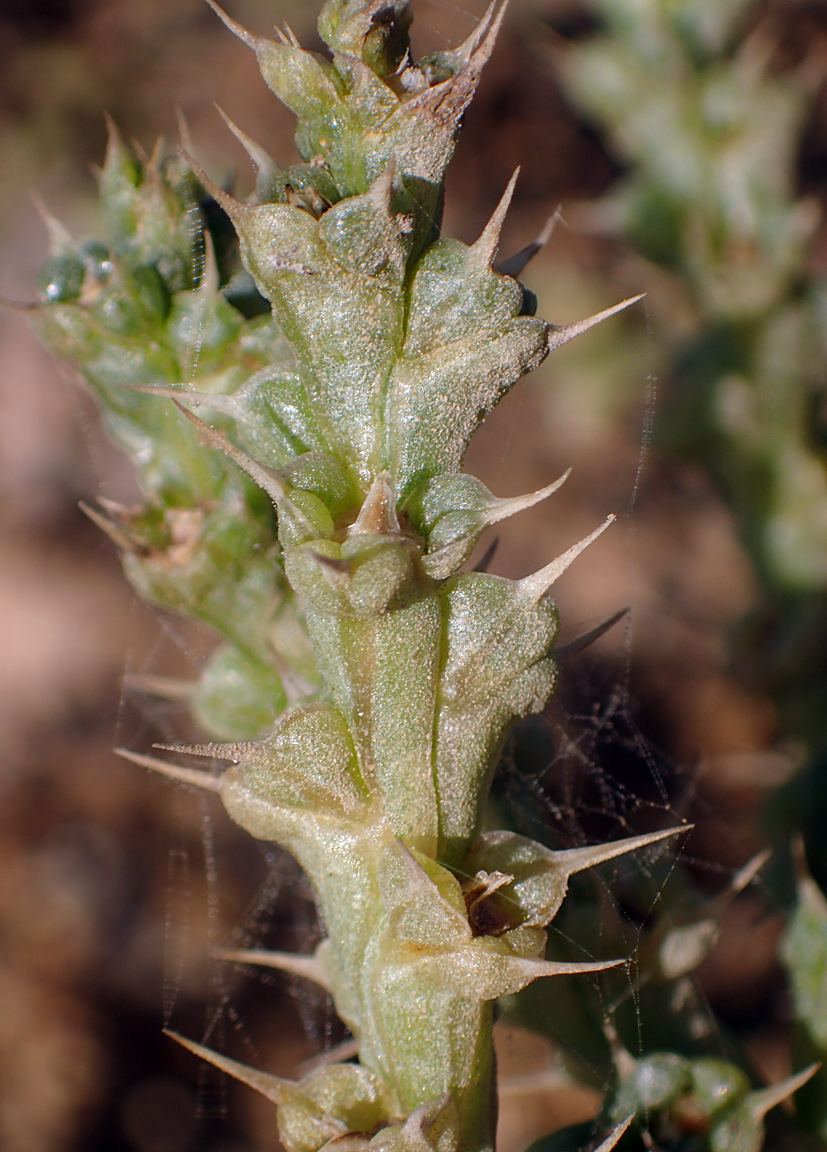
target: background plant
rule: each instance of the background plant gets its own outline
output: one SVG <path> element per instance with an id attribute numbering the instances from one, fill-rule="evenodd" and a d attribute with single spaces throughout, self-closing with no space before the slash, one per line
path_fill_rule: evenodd
<path id="1" fill-rule="evenodd" d="M 813 251 L 820 223 L 819 204 L 800 195 L 796 169 L 800 140 L 824 76 L 821 51 L 779 31 L 779 13 L 770 5 L 734 3 L 710 7 L 700 3 L 632 5 L 609 0 L 589 6 L 599 21 L 596 33 L 560 53 L 560 72 L 570 96 L 598 124 L 626 171 L 594 212 L 598 226 L 619 234 L 675 284 L 687 308 L 678 327 L 674 310 L 654 306 L 663 334 L 664 409 L 655 437 L 661 451 L 704 465 L 731 506 L 760 584 L 759 600 L 733 642 L 733 659 L 747 685 L 770 696 L 778 708 L 777 742 L 794 737 L 806 767 L 767 812 L 782 852 L 801 837 L 808 866 L 823 888 L 823 662 L 825 466 L 822 429 L 824 404 L 823 271 Z M 801 1049 L 823 1050 L 820 996 L 827 925 L 817 883 L 804 876 L 783 950 L 802 1031 Z M 825 1136 L 824 1081 L 819 1077 L 801 1092 L 802 1115 Z M 791 872 L 776 870 L 777 898 L 790 903 Z"/>

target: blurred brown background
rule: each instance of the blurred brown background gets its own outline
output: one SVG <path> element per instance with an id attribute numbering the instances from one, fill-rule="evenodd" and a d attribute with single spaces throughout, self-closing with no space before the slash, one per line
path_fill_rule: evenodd
<path id="1" fill-rule="evenodd" d="M 237 1029 L 249 1040 L 249 1061 L 281 1074 L 340 1037 L 329 1004 L 277 977 L 240 977 L 210 961 L 209 948 L 228 939 L 306 949 L 317 931 L 308 892 L 292 863 L 234 830 L 215 804 L 145 776 L 110 753 L 114 743 L 145 749 L 153 739 L 175 737 L 179 718 L 121 690 L 123 670 L 188 672 L 197 664 L 203 638 L 135 603 L 110 545 L 80 513 L 77 500 L 131 492 L 129 469 L 101 436 L 90 397 L 37 344 L 20 313 L 3 311 L 0 320 L 0 1144 L 4 1152 L 256 1152 L 277 1147 L 273 1111 L 246 1091 L 234 1093 L 161 1034 L 163 1023 L 199 1038 Z M 727 671 L 727 633 L 751 602 L 751 575 L 726 511 L 702 473 L 669 465 L 647 448 L 646 422 L 657 414 L 653 340 L 640 325 L 615 320 L 557 355 L 506 401 L 475 443 L 467 464 L 501 495 L 536 489 L 572 465 L 574 474 L 560 495 L 506 527 L 493 570 L 514 576 L 538 567 L 614 510 L 621 520 L 559 584 L 565 638 L 577 635 L 628 603 L 634 611 L 581 665 L 565 697 L 570 710 L 632 709 L 637 727 L 662 749 L 672 792 L 651 802 L 700 821 L 688 851 L 712 891 L 762 843 L 756 818 L 767 790 L 793 770 L 796 751 L 776 748 L 772 708 L 740 687 Z M 279 159 L 293 155 L 291 120 L 262 84 L 248 50 L 230 36 L 201 0 L 0 0 L 0 294 L 30 300 L 46 240 L 31 191 L 76 232 L 95 234 L 94 164 L 104 149 L 103 109 L 148 150 L 160 133 L 176 143 L 175 105 L 188 119 L 200 159 L 215 176 L 251 188 L 245 160 L 213 109 L 214 100 Z M 523 173 L 501 250 L 517 250 L 532 239 L 559 201 L 568 220 L 526 275 L 545 315 L 562 324 L 647 288 L 652 310 L 679 307 L 653 273 L 620 248 L 577 229 L 578 205 L 606 189 L 620 169 L 565 103 L 553 78 L 550 24 L 575 33 L 588 22 L 576 4 L 515 0 L 501 43 L 482 82 L 449 182 L 446 229 L 467 242 L 476 236 L 518 162 Z M 735 1018 L 768 1076 L 779 1076 L 787 1059 L 773 950 L 778 927 L 755 896 L 734 904 L 720 945 L 703 976 L 707 993 Z M 596 1096 L 561 1090 L 504 1102 L 504 1148 L 518 1149 L 539 1134 L 594 1112 Z M 420 50 L 467 35 L 483 4 L 418 0 L 416 30 Z M 313 44 L 315 4 L 305 0 L 235 0 L 231 14 L 259 33 L 287 18 L 305 44 Z M 802 182 L 815 186 L 826 131 L 816 115 L 802 159 Z M 513 1034 L 501 1039 L 503 1063 L 520 1073 L 549 1059 L 542 1045 L 523 1055 Z M 652 792 L 651 769 L 640 765 L 640 789 Z M 794 24 L 806 6 L 779 5 Z"/>

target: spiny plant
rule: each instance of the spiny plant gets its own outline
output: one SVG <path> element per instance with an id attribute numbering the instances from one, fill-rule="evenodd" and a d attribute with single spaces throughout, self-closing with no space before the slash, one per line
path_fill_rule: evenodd
<path id="1" fill-rule="evenodd" d="M 505 14 L 493 4 L 464 45 L 412 62 L 407 0 L 327 0 L 318 23 L 331 57 L 303 50 L 289 29 L 271 41 L 249 33 L 213 4 L 220 18 L 253 50 L 267 85 L 297 115 L 300 163 L 284 169 L 234 125 L 257 170 L 255 202 L 243 204 L 212 182 L 189 156 L 133 155 L 113 128 L 100 182 L 109 242 L 77 243 L 55 221 L 34 322 L 49 344 L 78 367 L 100 397 L 109 429 L 135 462 L 146 498 L 136 509 L 105 502 L 89 512 L 120 547 L 129 580 L 146 599 L 209 623 L 223 638 L 192 692 L 193 713 L 212 743 L 170 746 L 179 756 L 204 757 L 230 765 L 220 772 L 126 751 L 127 759 L 219 794 L 231 817 L 255 836 L 290 849 L 313 883 L 326 935 L 314 956 L 228 951 L 223 957 L 299 973 L 327 989 L 358 1047 L 358 1062 L 333 1062 L 296 1081 L 275 1078 L 183 1038 L 183 1044 L 275 1102 L 281 1139 L 290 1152 L 311 1152 L 324 1147 L 472 1152 L 493 1147 L 496 1112 L 492 1034 L 494 1002 L 538 980 L 604 969 L 623 960 L 545 960 L 546 932 L 575 873 L 672 835 L 675 829 L 555 853 L 523 835 L 486 826 L 486 799 L 494 767 L 513 721 L 542 709 L 555 687 L 558 616 L 548 592 L 555 580 L 612 519 L 533 575 L 512 581 L 466 567 L 486 528 L 552 494 L 562 481 L 519 499 L 498 499 L 460 466 L 473 431 L 513 384 L 557 347 L 632 301 L 563 328 L 535 317 L 533 296 L 517 280 L 538 244 L 497 267 L 498 240 L 514 181 L 478 241 L 470 246 L 439 235 L 443 181 L 461 123 Z M 624 1121 L 622 1095 L 606 1122 Z M 238 236 L 239 269 L 228 220 Z"/>

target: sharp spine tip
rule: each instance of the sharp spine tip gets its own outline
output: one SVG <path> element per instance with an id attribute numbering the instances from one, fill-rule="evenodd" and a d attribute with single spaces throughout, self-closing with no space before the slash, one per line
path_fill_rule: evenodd
<path id="1" fill-rule="evenodd" d="M 610 514 L 599 527 L 545 567 L 518 582 L 518 586 L 527 600 L 537 603 L 542 596 L 567 569 L 586 547 L 595 541 L 616 519 L 615 514 Z"/>
<path id="2" fill-rule="evenodd" d="M 574 975 L 600 972 L 628 964 L 628 957 L 618 959 L 593 961 L 580 963 L 574 962 L 540 961 L 534 962 L 542 965 L 546 968 L 546 972 L 537 974 L 558 975 Z"/>
<path id="3" fill-rule="evenodd" d="M 631 1114 L 625 1120 L 618 1124 L 605 1140 L 593 1151 L 595 1152 L 611 1152 L 620 1141 L 636 1118 L 635 1114 Z"/>
<path id="4" fill-rule="evenodd" d="M 121 135 L 114 119 L 108 111 L 104 110 L 103 116 L 107 131 L 108 140 L 111 145 L 120 145 L 122 141 Z"/>
<path id="5" fill-rule="evenodd" d="M 497 5 L 497 0 L 491 0 L 490 4 L 471 33 L 454 51 L 455 55 L 466 60 L 470 60 L 490 31 Z"/>
<path id="6" fill-rule="evenodd" d="M 553 351 L 575 337 L 632 305 L 644 298 L 645 293 L 641 293 L 580 321 L 559 327 L 550 325 L 548 338 L 549 350 Z"/>
<path id="7" fill-rule="evenodd" d="M 553 649 L 554 654 L 559 657 L 573 655 L 583 650 L 599 639 L 615 626 L 618 622 L 631 613 L 631 608 L 627 605 L 596 627 L 568 642 Z"/>
<path id="8" fill-rule="evenodd" d="M 214 792 L 220 792 L 222 785 L 221 777 L 203 771 L 170 764 L 158 758 L 150 756 L 134 753 L 122 748 L 114 748 L 115 754 L 139 766 L 147 768 L 178 782 L 190 785 Z"/>
<path id="9" fill-rule="evenodd" d="M 246 206 L 241 203 L 214 182 L 199 163 L 181 146 L 177 152 L 192 171 L 208 193 L 216 200 L 232 219 L 236 218 L 246 210 Z"/>
<path id="10" fill-rule="evenodd" d="M 0 296 L 0 307 L 13 311 L 26 313 L 40 310 L 44 305 L 38 301 L 29 302 L 12 300 L 8 298 Z"/>
<path id="11" fill-rule="evenodd" d="M 502 26 L 505 14 L 509 4 L 509 0 L 503 0 L 498 10 L 496 0 L 493 0 L 474 31 L 456 51 L 456 55 L 468 63 L 472 63 L 477 70 L 481 69 L 491 56 Z"/>
<path id="12" fill-rule="evenodd" d="M 531 243 L 514 255 L 496 265 L 496 269 L 500 274 L 518 278 L 533 257 L 547 245 L 555 229 L 557 221 L 561 219 L 559 205 L 554 214 L 549 217 L 537 238 Z"/>
<path id="13" fill-rule="evenodd" d="M 512 200 L 521 169 L 518 167 L 513 174 L 499 203 L 482 233 L 470 250 L 484 263 L 491 266 L 495 257 L 503 224 Z"/>
<path id="14" fill-rule="evenodd" d="M 222 432 L 212 427 L 182 405 L 178 399 L 173 397 L 173 402 L 184 415 L 197 429 L 202 437 L 209 446 L 224 453 L 245 472 L 265 491 L 276 504 L 289 509 L 294 518 L 306 528 L 312 531 L 312 526 L 300 510 L 289 499 L 283 485 L 272 473 L 250 457 L 240 449 Z"/>
<path id="15" fill-rule="evenodd" d="M 172 399 L 180 407 L 184 404 L 191 404 L 196 407 L 203 406 L 231 417 L 235 419 L 240 415 L 238 402 L 233 395 L 228 395 L 205 393 L 190 388 L 188 384 L 181 383 L 177 385 L 149 385 L 137 384 L 124 386 L 131 390 L 165 399 Z"/>
<path id="16" fill-rule="evenodd" d="M 797 1091 L 812 1078 L 821 1066 L 821 1062 L 814 1062 L 799 1072 L 782 1081 L 751 1093 L 748 1099 L 751 1110 L 756 1117 L 763 1118 L 772 1108 L 781 1103 Z"/>
<path id="17" fill-rule="evenodd" d="M 565 850 L 554 854 L 556 859 L 563 866 L 569 876 L 632 851 L 654 844 L 671 837 L 692 830 L 693 824 L 683 824 L 672 828 L 606 843 L 587 847 Z"/>
<path id="18" fill-rule="evenodd" d="M 299 50 L 302 50 L 300 42 L 295 33 L 287 21 L 284 21 L 284 29 L 289 45 Z"/>
<path id="19" fill-rule="evenodd" d="M 118 548 L 125 552 L 137 552 L 136 546 L 126 533 L 122 531 L 110 520 L 84 501 L 80 501 L 79 506 L 82 512 L 113 541 Z"/>
<path id="20" fill-rule="evenodd" d="M 396 158 L 392 155 L 385 169 L 369 188 L 369 195 L 380 207 L 390 212 L 394 191 L 394 184 L 396 173 Z"/>
<path id="21" fill-rule="evenodd" d="M 183 110 L 180 105 L 176 105 L 175 111 L 176 123 L 181 147 L 189 154 L 193 154 L 195 151 L 194 143 L 190 127 Z"/>
<path id="22" fill-rule="evenodd" d="M 352 571 L 353 565 L 350 560 L 326 556 L 316 550 L 311 550 L 310 554 L 323 570 L 323 572 L 331 577 L 335 580 L 340 580 L 344 577 L 348 577 Z"/>
<path id="23" fill-rule="evenodd" d="M 132 691 L 170 701 L 191 701 L 197 690 L 198 682 L 158 674 L 130 672 L 124 676 L 123 686 L 125 690 Z"/>
<path id="24" fill-rule="evenodd" d="M 396 509 L 396 491 L 392 476 L 389 472 L 385 471 L 376 475 L 366 496 L 356 520 L 349 530 L 349 535 L 369 534 L 392 535 L 400 533 L 400 526 Z"/>
<path id="25" fill-rule="evenodd" d="M 296 975 L 313 982 L 330 992 L 330 984 L 317 957 L 313 955 L 299 955 L 283 952 L 246 949 L 219 948 L 214 953 L 217 958 L 226 962 L 266 967 Z"/>
<path id="26" fill-rule="evenodd" d="M 732 894 L 737 894 L 743 891 L 752 881 L 772 856 L 772 848 L 767 848 L 758 853 L 748 861 L 733 877 L 729 887 Z"/>
<path id="27" fill-rule="evenodd" d="M 49 209 L 39 192 L 32 190 L 31 197 L 37 211 L 47 230 L 51 254 L 62 252 L 73 249 L 75 245 L 73 238 L 66 227 Z"/>
<path id="28" fill-rule="evenodd" d="M 258 46 L 259 38 L 255 36 L 246 29 L 239 23 L 230 17 L 214 0 L 206 0 L 207 3 L 230 31 L 255 51 Z"/>
<path id="29" fill-rule="evenodd" d="M 157 743 L 153 744 L 153 748 L 173 752 L 177 754 L 189 755 L 216 760 L 224 760 L 236 764 L 241 760 L 246 753 L 258 746 L 256 742 L 238 742 L 240 743 L 220 744 L 216 743 L 202 744 L 174 744 Z"/>
<path id="30" fill-rule="evenodd" d="M 490 526 L 522 511 L 526 510 L 543 501 L 560 489 L 571 474 L 572 469 L 570 467 L 560 478 L 551 484 L 534 492 L 519 497 L 498 499 L 485 514 L 486 525 Z"/>
<path id="31" fill-rule="evenodd" d="M 272 1102 L 277 1104 L 281 1103 L 294 1086 L 294 1082 L 265 1073 L 222 1055 L 171 1030 L 164 1028 L 164 1034 L 198 1056 L 222 1071 L 259 1092 Z"/>
<path id="32" fill-rule="evenodd" d="M 268 177 L 278 175 L 282 171 L 276 162 L 265 149 L 244 132 L 229 116 L 220 105 L 215 102 L 214 106 L 231 132 L 241 144 L 258 173 Z"/>

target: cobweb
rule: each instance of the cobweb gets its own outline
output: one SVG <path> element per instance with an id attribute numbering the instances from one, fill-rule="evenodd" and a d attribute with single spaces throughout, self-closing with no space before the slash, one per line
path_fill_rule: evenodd
<path id="1" fill-rule="evenodd" d="M 254 843 L 232 826 L 214 799 L 197 797 L 176 785 L 171 804 L 177 816 L 168 852 L 163 991 L 159 1014 L 162 1025 L 280 1074 L 293 1075 L 297 1063 L 333 1048 L 347 1037 L 329 998 L 296 977 L 223 963 L 211 956 L 221 946 L 311 952 L 322 935 L 307 882 L 289 855 L 272 846 Z M 507 745 L 493 786 L 494 820 L 556 848 L 572 847 L 677 824 L 699 808 L 691 769 L 657 746 L 634 699 L 635 607 L 615 628 L 623 642 L 576 653 L 561 659 L 561 687 L 544 713 L 518 724 Z M 622 1031 L 623 1042 L 635 1055 L 649 1046 L 637 972 L 638 944 L 652 918 L 662 912 L 675 867 L 708 872 L 708 889 L 724 886 L 728 870 L 693 859 L 680 844 L 676 847 L 641 853 L 575 883 L 563 914 L 551 925 L 552 947 L 571 958 L 590 959 L 602 955 L 601 942 L 625 940 L 629 962 L 619 977 L 576 977 L 592 990 L 606 1031 Z M 156 614 L 155 637 L 147 641 L 146 610 L 139 609 L 134 652 L 121 701 L 117 743 L 144 752 L 152 742 L 186 741 L 194 737 L 186 707 L 186 683 L 193 681 L 215 642 L 201 630 L 170 615 Z M 639 387 L 636 467 L 619 498 L 627 506 L 623 522 L 629 564 L 635 565 L 637 505 L 651 455 L 652 430 L 657 410 L 651 336 Z M 200 1109 L 206 1125 L 227 1117 L 224 1079 L 206 1066 L 200 1072 Z M 725 1048 L 725 1041 L 698 988 L 690 984 L 700 1042 Z M 161 671 L 182 684 L 181 698 L 156 699 L 140 687 Z M 595 1087 L 609 1087 L 607 1069 L 586 1050 L 573 1058 Z M 497 469 L 507 474 L 509 453 L 519 444 L 519 428 L 509 427 Z M 437 4 L 422 2 L 418 19 L 431 27 Z M 438 4 L 471 20 L 480 14 L 446 0 Z M 590 911 L 592 922 L 584 932 L 577 909 Z M 597 621 L 583 621 L 584 632 Z"/>

